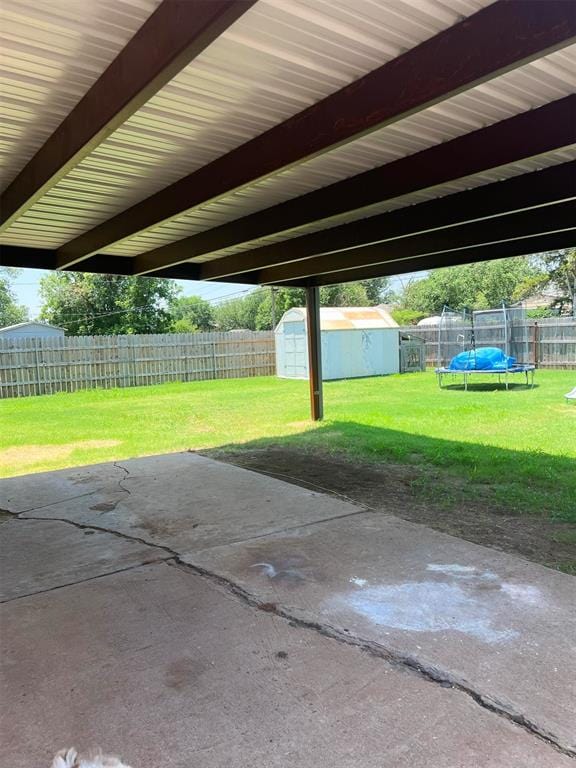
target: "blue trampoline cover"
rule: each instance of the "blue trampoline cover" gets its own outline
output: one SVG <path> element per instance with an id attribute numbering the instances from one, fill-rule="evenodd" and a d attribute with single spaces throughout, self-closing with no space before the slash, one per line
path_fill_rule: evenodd
<path id="1" fill-rule="evenodd" d="M 462 371 L 471 370 L 487 370 L 502 371 L 513 367 L 516 363 L 516 358 L 505 355 L 501 348 L 483 347 L 475 350 L 471 350 L 460 353 L 453 358 L 450 363 L 449 369 Z"/>

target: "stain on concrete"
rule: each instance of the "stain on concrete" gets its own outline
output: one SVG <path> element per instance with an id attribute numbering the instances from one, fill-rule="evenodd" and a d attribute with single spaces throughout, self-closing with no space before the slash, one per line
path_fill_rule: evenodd
<path id="1" fill-rule="evenodd" d="M 287 550 L 286 545 L 280 545 L 276 542 L 268 542 L 264 546 L 251 550 L 243 568 L 253 578 L 261 579 L 290 587 L 296 587 L 307 582 L 322 582 L 322 576 L 314 562 L 301 552 Z"/>
<path id="2" fill-rule="evenodd" d="M 165 674 L 165 683 L 168 688 L 178 691 L 182 691 L 195 683 L 203 672 L 203 666 L 197 661 L 188 657 L 184 657 L 168 664 Z"/>
<path id="3" fill-rule="evenodd" d="M 105 512 L 110 512 L 115 510 L 119 502 L 119 500 L 112 502 L 101 502 L 94 505 L 90 506 L 90 510 Z"/>
<path id="4" fill-rule="evenodd" d="M 366 617 L 375 624 L 395 629 L 419 632 L 440 632 L 450 630 L 456 630 L 490 643 L 510 640 L 517 636 L 518 632 L 508 629 L 497 629 L 492 626 L 492 619 L 490 610 L 458 585 L 429 581 L 392 585 L 375 586 L 354 593 L 346 598 L 346 602 L 352 609 Z"/>
<path id="5" fill-rule="evenodd" d="M 301 544 L 306 542 L 297 541 L 295 547 L 292 542 L 281 539 L 270 539 L 261 543 L 252 545 L 242 558 L 238 566 L 241 572 L 252 582 L 266 582 L 272 585 L 284 586 L 293 589 L 302 587 L 306 584 L 325 582 L 325 575 L 319 565 L 317 558 L 308 556 L 302 549 Z"/>
<path id="6" fill-rule="evenodd" d="M 294 584 L 305 580 L 305 575 L 299 568 L 291 564 L 291 559 L 289 558 L 281 563 L 260 562 L 252 564 L 249 568 L 257 569 L 261 575 L 269 579 L 277 582 L 290 583 Z"/>
<path id="7" fill-rule="evenodd" d="M 542 604 L 542 595 L 538 589 L 530 585 L 501 581 L 497 574 L 458 564 L 430 564 L 426 568 L 440 578 L 397 584 L 368 585 L 367 579 L 353 577 L 348 580 L 360 588 L 344 596 L 336 598 L 336 602 L 344 601 L 347 606 L 379 626 L 415 632 L 435 632 L 458 631 L 488 643 L 501 643 L 513 640 L 521 634 L 516 630 L 495 625 L 496 606 L 494 602 L 495 595 L 499 597 L 499 610 L 502 606 L 501 600 L 533 607 Z"/>
<path id="8" fill-rule="evenodd" d="M 508 583 L 501 583 L 501 590 L 511 598 L 523 602 L 530 605 L 537 605 L 541 603 L 542 599 L 540 591 L 535 587 L 531 585 Z"/>
<path id="9" fill-rule="evenodd" d="M 458 564 L 428 564 L 426 570 L 459 579 L 490 581 L 498 580 L 498 576 L 494 572 L 486 570 L 481 571 L 472 566 L 465 566 Z"/>

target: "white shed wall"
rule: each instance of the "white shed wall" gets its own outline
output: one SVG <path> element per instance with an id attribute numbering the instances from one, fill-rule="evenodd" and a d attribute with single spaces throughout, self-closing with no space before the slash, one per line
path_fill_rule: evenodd
<path id="1" fill-rule="evenodd" d="M 329 380 L 399 373 L 399 335 L 396 329 L 378 329 L 360 330 L 352 330 L 326 331 L 322 333 L 322 359 L 323 379 Z"/>
<path id="2" fill-rule="evenodd" d="M 322 380 L 331 380 L 398 373 L 400 369 L 399 356 L 399 333 L 397 329 L 380 328 L 376 329 L 334 330 L 321 331 L 322 355 Z M 278 377 L 308 379 L 308 361 L 305 325 L 302 321 L 283 322 L 276 333 L 276 362 Z"/>

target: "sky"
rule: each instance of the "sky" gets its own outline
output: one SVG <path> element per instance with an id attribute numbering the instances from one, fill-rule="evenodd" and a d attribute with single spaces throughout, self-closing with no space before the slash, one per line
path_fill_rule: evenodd
<path id="1" fill-rule="evenodd" d="M 17 277 L 12 284 L 13 290 L 17 298 L 17 302 L 28 308 L 30 319 L 38 318 L 41 306 L 41 300 L 39 294 L 39 284 L 42 276 L 49 273 L 45 270 L 23 269 L 18 271 Z M 198 295 L 212 302 L 241 294 L 247 292 L 251 287 L 244 284 L 202 282 L 177 280 L 176 283 L 182 287 L 182 295 Z M 392 286 L 395 291 L 401 290 L 402 284 L 412 277 L 419 276 L 423 273 L 412 273 L 392 278 Z"/>

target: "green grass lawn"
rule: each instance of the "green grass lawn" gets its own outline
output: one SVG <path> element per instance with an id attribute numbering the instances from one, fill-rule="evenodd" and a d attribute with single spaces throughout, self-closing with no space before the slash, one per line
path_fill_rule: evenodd
<path id="1" fill-rule="evenodd" d="M 487 498 L 514 511 L 539 514 L 576 523 L 576 405 L 566 403 L 562 395 L 576 384 L 576 371 L 538 371 L 533 391 L 515 387 L 507 392 L 485 383 L 481 391 L 439 390 L 432 372 L 325 383 L 325 421 L 317 426 L 308 421 L 308 383 L 265 378 L 167 384 L 154 387 L 91 391 L 7 400 L 0 403 L 0 477 L 173 451 L 274 443 L 327 452 L 336 451 L 373 462 L 393 461 L 430 468 L 420 481 L 422 494 L 442 500 L 454 493 Z"/>

